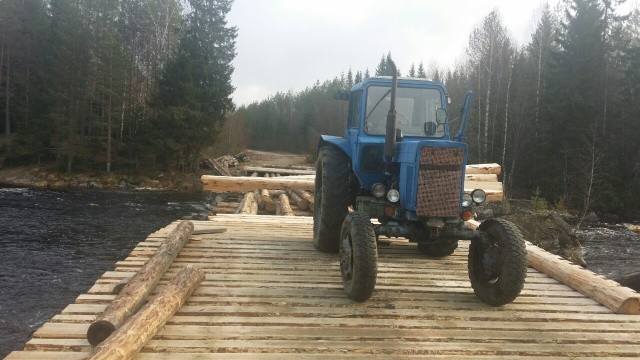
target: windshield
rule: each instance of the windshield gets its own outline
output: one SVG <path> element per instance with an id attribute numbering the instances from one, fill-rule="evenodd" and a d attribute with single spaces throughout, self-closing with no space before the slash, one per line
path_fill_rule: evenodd
<path id="1" fill-rule="evenodd" d="M 396 95 L 396 106 L 397 118 L 396 127 L 402 130 L 403 136 L 421 136 L 442 137 L 444 134 L 444 125 L 435 126 L 436 118 L 436 110 L 442 107 L 440 92 L 435 89 L 413 88 L 406 88 L 398 87 Z M 390 105 L 390 87 L 380 86 L 370 86 L 367 93 L 365 131 L 369 135 L 384 135 L 386 131 L 386 120 Z M 425 134 L 425 123 L 432 122 L 436 130 L 435 134 Z"/>

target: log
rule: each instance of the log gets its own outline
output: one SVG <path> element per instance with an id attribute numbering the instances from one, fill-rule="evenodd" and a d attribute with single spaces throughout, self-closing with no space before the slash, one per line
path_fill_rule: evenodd
<path id="1" fill-rule="evenodd" d="M 278 173 L 282 175 L 314 175 L 316 170 L 308 170 L 292 169 L 280 168 L 258 167 L 244 167 L 245 172 L 273 173 Z"/>
<path id="2" fill-rule="evenodd" d="M 640 294 L 629 288 L 622 286 L 618 283 L 612 280 L 607 279 L 557 256 L 547 252 L 527 241 L 526 247 L 528 265 L 585 295 L 619 314 L 640 314 Z M 477 228 L 480 223 L 474 220 L 466 222 L 470 228 Z"/>
<path id="3" fill-rule="evenodd" d="M 281 194 L 279 197 L 280 211 L 282 212 L 281 213 L 277 215 L 289 216 L 294 216 L 293 212 L 291 208 L 288 196 L 285 194 Z"/>
<path id="4" fill-rule="evenodd" d="M 87 359 L 95 360 L 132 359 L 151 338 L 156 334 L 184 303 L 204 279 L 205 275 L 203 271 L 187 265 L 163 288 L 161 292 L 142 308 L 138 313 L 134 315 L 122 326 L 92 351 Z"/>
<path id="5" fill-rule="evenodd" d="M 501 166 L 496 163 L 492 163 L 488 164 L 473 164 L 467 165 L 465 170 L 465 174 L 491 174 L 500 175 L 501 171 Z"/>
<path id="6" fill-rule="evenodd" d="M 219 192 L 238 192 L 251 191 L 257 189 L 265 189 L 270 190 L 291 188 L 291 189 L 314 190 L 315 184 L 314 180 L 300 179 L 289 179 L 285 177 L 276 178 L 246 177 L 213 176 L 209 175 L 204 175 L 200 178 L 203 185 L 203 190 Z"/>
<path id="7" fill-rule="evenodd" d="M 315 196 L 310 193 L 306 191 L 297 189 L 292 189 L 292 191 L 298 195 L 298 196 L 307 201 L 311 204 L 314 204 L 315 198 L 313 197 Z"/>
<path id="8" fill-rule="evenodd" d="M 294 192 L 290 189 L 288 192 L 289 197 L 295 202 L 298 208 L 302 210 L 307 210 L 309 207 L 309 201 L 304 199 L 299 196 Z"/>
<path id="9" fill-rule="evenodd" d="M 231 176 L 231 175 L 227 169 L 215 159 L 207 159 L 209 158 L 205 159 L 205 163 L 213 170 L 217 171 L 220 175 L 225 176 Z"/>
<path id="10" fill-rule="evenodd" d="M 91 345 L 96 346 L 122 325 L 128 318 L 138 310 L 159 281 L 189 238 L 194 228 L 193 223 L 189 221 L 181 221 L 160 246 L 153 257 L 147 262 L 141 268 L 122 289 L 118 295 L 96 319 L 89 327 L 87 333 L 87 339 Z"/>
<path id="11" fill-rule="evenodd" d="M 242 204 L 238 209 L 238 214 L 256 214 L 252 212 L 255 208 L 257 214 L 257 204 L 255 201 L 255 195 L 253 191 L 250 191 L 244 194 L 243 200 L 241 204 Z"/>
<path id="12" fill-rule="evenodd" d="M 275 213 L 276 209 L 276 205 L 271 198 L 271 197 L 270 193 L 268 189 L 261 189 L 260 192 L 260 196 L 262 200 L 263 204 L 263 208 L 267 211 L 271 213 Z M 270 176 L 267 172 L 266 174 L 265 172 L 264 177 L 269 178 Z"/>

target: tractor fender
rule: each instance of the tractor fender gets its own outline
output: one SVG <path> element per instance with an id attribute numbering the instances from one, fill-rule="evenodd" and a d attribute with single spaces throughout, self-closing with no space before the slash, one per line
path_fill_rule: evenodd
<path id="1" fill-rule="evenodd" d="M 335 146 L 344 152 L 347 157 L 351 158 L 351 147 L 348 139 L 342 137 L 326 135 L 321 135 L 318 145 L 318 151 L 322 147 L 330 144 L 331 145 Z"/>

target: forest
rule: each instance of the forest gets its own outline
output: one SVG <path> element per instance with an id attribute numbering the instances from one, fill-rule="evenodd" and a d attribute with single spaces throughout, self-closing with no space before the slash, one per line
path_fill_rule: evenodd
<path id="1" fill-rule="evenodd" d="M 202 150 L 209 146 L 224 124 L 226 116 L 233 108 L 231 78 L 237 30 L 227 24 L 226 16 L 231 8 L 231 0 L 17 0 L 0 2 L 0 135 L 0 158 L 4 158 L 5 165 L 53 163 L 63 172 L 80 172 L 89 169 L 139 171 L 151 169 L 193 171 L 199 167 Z"/>
<path id="2" fill-rule="evenodd" d="M 306 153 L 312 161 L 320 134 L 343 135 L 347 104 L 333 99 L 333 92 L 343 90 L 369 76 L 390 75 L 387 64 L 393 55 L 385 50 L 376 69 L 352 69 L 344 63 L 345 71 L 332 79 L 320 80 L 299 92 L 279 92 L 263 100 L 235 108 L 231 97 L 234 90 L 231 81 L 238 29 L 226 23 L 232 0 L 24 0 L 0 2 L 0 161 L 6 166 L 30 164 L 54 164 L 60 172 L 96 171 L 198 171 L 203 155 L 235 153 L 245 148 Z M 620 213 L 640 208 L 640 11 L 620 11 L 623 0 L 563 0 L 556 7 L 544 6 L 535 17 L 535 27 L 529 40 L 520 46 L 506 28 L 497 9 L 484 16 L 470 35 L 464 56 L 449 68 L 425 68 L 424 63 L 410 64 L 404 59 L 394 59 L 404 76 L 427 78 L 444 83 L 452 100 L 448 113 L 454 118 L 467 89 L 475 93 L 467 137 L 471 163 L 497 162 L 503 166 L 503 181 L 508 198 L 540 198 L 558 206 Z"/>
<path id="3" fill-rule="evenodd" d="M 618 9 L 622 1 L 600 0 L 566 0 L 557 7 L 543 6 L 528 44 L 518 46 L 503 24 L 498 11 L 491 11 L 470 34 L 465 57 L 450 69 L 425 68 L 423 63 L 413 64 L 399 75 L 427 78 L 444 83 L 452 102 L 448 112 L 455 118 L 467 89 L 474 90 L 474 101 L 467 136 L 470 152 L 470 163 L 496 162 L 502 165 L 505 190 L 507 197 L 528 199 L 532 197 L 560 207 L 580 209 L 590 208 L 618 214 L 640 209 L 640 13 L 638 9 L 622 14 Z M 265 100 L 241 107 L 231 115 L 219 142 L 228 145 L 227 137 L 236 136 L 239 129 L 250 129 L 248 137 L 236 145 L 268 150 L 315 153 L 319 134 L 343 135 L 345 124 L 346 104 L 332 99 L 333 92 L 346 89 L 368 76 L 390 75 L 387 65 L 392 56 L 389 52 L 382 56 L 376 69 L 349 70 L 332 79 L 316 83 L 297 93 L 277 93 Z M 401 66 L 403 59 L 394 59 Z"/>

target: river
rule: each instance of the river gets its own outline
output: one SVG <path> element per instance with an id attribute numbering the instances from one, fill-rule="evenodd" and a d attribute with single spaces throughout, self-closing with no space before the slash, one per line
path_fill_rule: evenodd
<path id="1" fill-rule="evenodd" d="M 21 349 L 29 338 L 31 333 L 70 303 L 80 294 L 87 291 L 101 274 L 114 268 L 115 262 L 126 257 L 131 250 L 150 233 L 177 219 L 196 213 L 204 213 L 210 211 L 202 194 L 144 190 L 91 190 L 53 191 L 18 188 L 0 188 L 0 290 L 0 359 L 11 351 Z"/>

